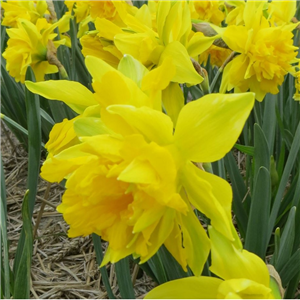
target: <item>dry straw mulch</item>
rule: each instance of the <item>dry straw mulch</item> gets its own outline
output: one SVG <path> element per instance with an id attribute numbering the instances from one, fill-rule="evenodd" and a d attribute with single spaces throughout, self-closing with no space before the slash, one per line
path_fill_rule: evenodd
<path id="1" fill-rule="evenodd" d="M 48 299 L 104 299 L 108 296 L 103 284 L 96 260 L 95 250 L 90 236 L 70 239 L 67 235 L 68 226 L 63 219 L 61 214 L 56 211 L 56 207 L 60 203 L 64 189 L 57 184 L 49 184 L 40 178 L 38 188 L 38 194 L 32 220 L 35 233 L 31 274 L 31 298 Z M 28 159 L 27 154 L 5 125 L 1 123 L 1 148 L 5 177 L 7 200 L 7 220 L 10 260 L 11 268 L 13 265 L 14 257 L 22 226 L 21 207 L 26 187 Z M 152 280 L 135 265 L 132 265 L 132 274 L 136 298 L 142 298 L 155 285 Z M 120 295 L 114 270 L 114 265 L 108 265 L 107 267 L 112 290 L 118 299 Z"/>

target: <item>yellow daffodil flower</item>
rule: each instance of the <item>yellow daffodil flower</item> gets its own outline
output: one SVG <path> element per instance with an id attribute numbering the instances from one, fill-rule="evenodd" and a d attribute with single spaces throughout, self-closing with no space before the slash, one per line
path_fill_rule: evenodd
<path id="1" fill-rule="evenodd" d="M 133 13 L 138 9 L 132 5 L 131 1 L 127 1 L 123 0 L 119 1 L 110 1 L 112 0 L 104 1 L 92 1 L 65 1 L 68 10 L 65 14 L 70 14 L 73 9 L 76 22 L 79 23 L 79 29 L 77 37 L 82 37 L 89 29 L 88 23 L 95 21 L 96 18 L 105 18 L 121 26 L 125 25 L 120 18 L 119 13 L 125 14 L 128 12 Z M 118 11 L 116 7 L 119 7 Z"/>
<path id="2" fill-rule="evenodd" d="M 225 19 L 225 15 L 221 8 L 224 4 L 224 1 L 190 1 L 190 5 L 192 17 L 192 19 L 198 19 L 202 21 L 204 21 L 220 26 L 222 21 Z"/>
<path id="3" fill-rule="evenodd" d="M 229 25 L 244 25 L 244 17 L 243 19 L 245 4 L 246 6 L 246 2 L 244 1 L 234 0 L 236 1 L 226 1 L 225 4 L 227 8 L 228 12 L 227 17 L 226 15 L 225 22 Z"/>
<path id="4" fill-rule="evenodd" d="M 172 81 L 179 83 L 187 83 L 193 85 L 200 83 L 203 79 L 195 70 L 189 57 L 197 58 L 199 54 L 207 50 L 217 37 L 205 37 L 201 32 L 193 33 L 192 28 L 189 7 L 186 1 L 161 1 L 152 6 L 152 11 L 148 6 L 144 5 L 133 15 L 124 11 L 120 5 L 115 5 L 123 22 L 127 27 L 120 27 L 109 20 L 104 18 L 100 18 L 95 21 L 95 26 L 98 32 L 97 35 L 85 36 L 81 39 L 84 54 L 96 56 L 115 66 L 120 58 L 125 54 L 131 55 L 138 60 L 148 68 L 151 69 L 156 66 L 161 66 L 166 58 L 171 59 L 173 64 L 176 68 L 176 72 Z M 157 9 L 156 14 L 156 25 L 153 25 L 153 8 Z M 101 49 L 98 54 L 96 47 Z M 110 52 L 106 56 L 105 52 Z M 91 39 L 95 36 L 95 40 Z"/>
<path id="5" fill-rule="evenodd" d="M 199 277 L 190 277 L 168 282 L 155 288 L 147 294 L 146 299 L 224 299 L 273 299 L 278 296 L 276 286 L 271 285 L 269 272 L 267 266 L 258 256 L 243 249 L 240 243 L 232 242 L 225 237 L 212 227 L 209 230 L 211 245 L 212 265 L 210 270 L 220 278 L 203 276 Z"/>
<path id="6" fill-rule="evenodd" d="M 278 86 L 282 84 L 284 77 L 292 68 L 291 64 L 295 62 L 297 47 L 293 46 L 293 30 L 298 24 L 292 24 L 272 27 L 267 20 L 262 14 L 262 9 L 265 4 L 263 0 L 259 6 L 254 1 L 246 4 L 244 14 L 245 26 L 235 26 L 237 25 L 228 26 L 222 37 L 230 49 L 240 54 L 227 64 L 224 70 L 220 91 L 225 92 L 234 88 L 235 92 L 244 92 L 249 90 L 255 93 L 257 101 L 262 101 L 267 93 L 278 94 Z"/>
<path id="7" fill-rule="evenodd" d="M 43 18 L 45 13 L 49 13 L 47 9 L 47 4 L 45 0 L 41 0 L 39 1 L 6 1 L 8 2 L 1 1 L 1 6 L 4 11 L 4 16 L 2 22 L 2 26 L 18 27 L 18 19 L 24 19 L 30 21 L 35 24 L 39 18 Z"/>
<path id="8" fill-rule="evenodd" d="M 36 25 L 25 19 L 18 19 L 18 28 L 7 29 L 7 33 L 9 37 L 6 50 L 4 51 L 3 56 L 6 60 L 6 68 L 11 76 L 14 77 L 17 82 L 24 82 L 26 73 L 28 66 L 31 66 L 37 81 L 45 80 L 43 75 L 57 72 L 58 70 L 57 66 L 49 63 L 47 57 L 49 53 L 48 50 L 57 48 L 59 45 L 64 43 L 64 40 L 54 41 L 53 40 L 57 35 L 52 31 L 66 21 L 63 17 L 60 21 L 52 25 L 47 23 L 46 19 L 38 19 Z"/>
<path id="9" fill-rule="evenodd" d="M 214 45 L 210 45 L 212 46 L 207 50 L 201 54 L 200 53 L 199 59 L 199 63 L 204 65 L 205 67 L 206 65 L 208 60 L 208 56 L 210 59 L 210 64 L 213 66 L 221 67 L 227 58 L 231 55 L 232 51 L 231 49 L 219 47 Z"/>
<path id="10" fill-rule="evenodd" d="M 58 208 L 70 226 L 69 235 L 71 237 L 96 233 L 109 242 L 109 247 L 104 257 L 103 265 L 110 261 L 115 262 L 131 254 L 141 258 L 141 264 L 156 253 L 163 243 L 185 270 L 188 264 L 196 275 L 200 275 L 209 251 L 209 241 L 204 230 L 193 212 L 193 206 L 209 217 L 213 226 L 230 240 L 237 240 L 231 222 L 231 205 L 232 193 L 229 184 L 222 179 L 198 169 L 191 161 L 211 162 L 220 159 L 230 150 L 240 133 L 254 103 L 254 95 L 250 93 L 239 95 L 210 95 L 190 103 L 183 107 L 179 114 L 174 134 L 174 125 L 170 118 L 158 110 L 151 108 L 152 102 L 137 89 L 139 84 L 145 91 L 161 88 L 162 80 L 154 82 L 150 72 L 144 68 L 136 68 L 140 72 L 132 72 L 134 60 L 125 60 L 119 68 L 136 80 L 136 87 L 111 67 L 96 58 L 89 58 L 87 65 L 93 77 L 96 94 L 94 101 L 99 102 L 101 107 L 101 118 L 79 118 L 74 121 L 74 130 L 80 143 L 68 147 L 56 154 L 49 156 L 43 165 L 41 176 L 52 183 L 67 178 L 66 191 L 63 197 L 63 202 Z M 65 103 L 75 103 L 82 108 L 87 105 L 87 97 L 75 96 L 75 92 L 65 83 Z M 43 95 L 52 91 L 40 88 L 46 83 L 26 83 L 28 88 Z M 153 71 L 159 72 L 159 67 Z M 110 85 L 115 82 L 115 86 Z"/>
<path id="11" fill-rule="evenodd" d="M 288 24 L 293 20 L 291 19 L 295 16 L 296 10 L 296 0 L 283 1 L 273 0 L 270 4 L 269 2 L 268 9 L 269 17 L 271 21 L 272 22 L 277 25 L 281 25 Z"/>

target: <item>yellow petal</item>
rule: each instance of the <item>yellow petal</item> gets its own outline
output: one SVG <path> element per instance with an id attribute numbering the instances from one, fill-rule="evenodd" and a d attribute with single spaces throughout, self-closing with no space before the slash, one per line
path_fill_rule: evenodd
<path id="1" fill-rule="evenodd" d="M 114 43 L 117 48 L 121 53 L 126 54 L 132 55 L 136 59 L 138 60 L 147 67 L 151 65 L 150 58 L 152 53 L 157 46 L 158 42 L 148 30 L 147 32 L 131 34 L 130 35 L 126 34 L 117 34 L 114 39 Z"/>
<path id="2" fill-rule="evenodd" d="M 220 279 L 211 277 L 206 277 L 192 277 L 184 278 L 168 282 L 157 287 L 152 290 L 146 295 L 145 299 L 217 299 L 217 292 L 219 285 L 223 282 Z"/>
<path id="3" fill-rule="evenodd" d="M 145 75 L 149 72 L 147 68 L 137 60 L 132 57 L 133 56 L 128 55 L 124 55 L 120 62 L 118 66 L 118 70 L 127 77 L 131 79 L 140 87 L 141 87 L 141 82 Z"/>
<path id="4" fill-rule="evenodd" d="M 57 154 L 68 147 L 79 142 L 79 141 L 76 135 L 73 127 L 74 121 L 78 120 L 79 116 L 71 120 L 64 119 L 63 122 L 57 123 L 54 125 L 50 133 L 48 143 L 44 146 L 48 149 L 47 150 L 50 155 L 55 155 Z"/>
<path id="5" fill-rule="evenodd" d="M 176 74 L 176 68 L 172 61 L 172 59 L 168 57 L 166 57 L 166 58 L 160 66 L 150 71 L 144 78 L 142 82 L 142 90 L 155 90 L 153 91 L 161 90 L 165 89 Z"/>
<path id="6" fill-rule="evenodd" d="M 210 242 L 205 230 L 203 229 L 202 225 L 197 218 L 193 210 L 190 209 L 186 216 L 182 215 L 182 229 L 183 235 L 182 246 L 186 249 L 187 255 L 187 262 L 189 266 L 193 272 L 195 276 L 200 276 L 203 270 L 204 265 L 207 260 L 210 249 Z"/>
<path id="7" fill-rule="evenodd" d="M 116 71 L 114 68 L 102 60 L 97 57 L 91 56 L 87 56 L 85 59 L 85 63 L 87 68 L 93 79 L 93 81 L 101 81 L 103 75 L 108 72 L 111 71 Z"/>
<path id="8" fill-rule="evenodd" d="M 190 160 L 198 162 L 212 162 L 222 158 L 229 152 L 238 138 L 243 128 L 245 122 L 250 113 L 255 101 L 253 93 L 245 93 L 243 94 L 230 94 L 226 95 L 220 94 L 213 94 L 207 95 L 195 101 L 191 102 L 184 106 L 179 115 L 177 122 L 175 133 L 175 142 L 182 154 Z"/>
<path id="9" fill-rule="evenodd" d="M 41 169 L 41 177 L 50 182 L 59 182 L 75 170 L 80 166 L 92 160 L 96 160 L 98 158 L 88 153 L 82 151 L 82 145 L 80 144 L 75 146 L 68 148 L 61 152 L 57 155 L 53 157 L 49 156 L 44 163 Z"/>
<path id="10" fill-rule="evenodd" d="M 95 26 L 98 31 L 99 31 L 98 36 L 103 37 L 109 40 L 114 40 L 114 36 L 119 33 L 121 33 L 123 32 L 121 28 L 110 21 L 106 19 L 102 18 L 96 18 L 95 22 Z"/>
<path id="11" fill-rule="evenodd" d="M 109 131 L 103 123 L 101 119 L 100 118 L 90 117 L 85 117 L 77 119 L 74 123 L 74 132 L 75 130 L 77 136 L 80 137 L 87 136 L 91 136 L 110 133 L 109 132 Z"/>
<path id="12" fill-rule="evenodd" d="M 159 64 L 162 64 L 164 60 L 168 57 L 172 58 L 172 62 L 176 67 L 176 75 L 171 81 L 181 83 L 187 83 L 193 85 L 197 84 L 203 81 L 203 79 L 195 70 L 191 61 L 188 53 L 185 47 L 178 41 L 174 41 L 166 46 L 164 50 L 161 55 Z"/>
<path id="13" fill-rule="evenodd" d="M 143 135 L 147 139 L 150 141 L 154 141 L 160 145 L 166 145 L 172 142 L 173 136 L 172 134 L 173 130 L 173 125 L 171 119 L 167 116 L 161 112 L 145 107 L 137 108 L 132 106 L 118 105 L 112 105 L 107 108 L 108 112 L 112 114 L 116 114 L 122 117 L 124 121 Z"/>
<path id="14" fill-rule="evenodd" d="M 225 299 L 231 298 L 242 299 L 266 299 L 273 298 L 271 292 L 270 288 L 251 280 L 245 279 L 233 279 L 229 280 L 223 281 L 220 285 L 218 289 L 218 298 Z"/>
<path id="15" fill-rule="evenodd" d="M 256 255 L 245 250 L 240 249 L 236 249 L 233 243 L 212 227 L 210 227 L 209 232 L 211 243 L 212 266 L 210 267 L 211 271 L 217 275 L 225 280 L 243 278 L 248 279 L 263 285 L 269 288 L 269 273 L 266 264 Z"/>
<path id="16" fill-rule="evenodd" d="M 174 126 L 176 126 L 177 120 L 179 113 L 183 107 L 184 105 L 184 98 L 183 93 L 178 83 L 170 83 L 167 88 L 162 91 L 162 97 L 163 105 L 169 117 L 172 119 Z"/>
<path id="17" fill-rule="evenodd" d="M 248 30 L 243 26 L 239 26 L 233 25 L 227 27 L 223 35 L 222 34 L 222 38 L 229 48 L 239 53 L 244 53 L 245 51 L 246 46 L 248 37 Z"/>
<path id="18" fill-rule="evenodd" d="M 195 32 L 192 37 L 189 41 L 187 46 L 187 50 L 189 54 L 191 57 L 195 57 L 199 55 L 208 49 L 213 43 L 215 39 L 219 37 L 220 36 L 207 37 L 201 32 Z"/>
<path id="19" fill-rule="evenodd" d="M 70 81 L 64 80 L 59 80 L 55 81 L 50 79 L 49 81 L 41 82 L 36 83 L 28 81 L 25 82 L 26 87 L 32 92 L 40 95 L 48 99 L 53 100 L 59 100 L 65 103 L 78 113 L 83 113 L 84 109 L 89 106 L 97 104 L 94 97 L 92 92 L 90 91 L 84 86 L 77 82 Z"/>
<path id="20" fill-rule="evenodd" d="M 169 1 L 159 1 L 158 3 L 156 21 L 157 19 L 157 30 L 160 37 L 163 37 L 164 33 L 164 28 L 167 16 L 168 16 L 171 6 L 171 2 Z"/>
<path id="21" fill-rule="evenodd" d="M 152 107 L 151 101 L 147 95 L 141 91 L 135 82 L 115 70 L 116 71 L 110 71 L 103 75 L 101 82 L 94 82 L 93 87 L 96 93 L 95 94 L 96 98 L 99 102 L 102 107 L 106 107 L 110 105 L 119 104 L 123 104 L 132 105 L 136 107 L 147 106 Z"/>
<path id="22" fill-rule="evenodd" d="M 230 185 L 224 180 L 216 176 L 203 171 L 199 169 L 191 163 L 188 163 L 182 171 L 181 178 L 182 184 L 185 189 L 191 204 L 197 209 L 211 219 L 211 224 L 213 226 L 230 240 L 234 240 L 231 224 L 231 212 L 230 212 L 232 197 L 232 193 Z M 220 189 L 222 193 L 219 192 Z"/>

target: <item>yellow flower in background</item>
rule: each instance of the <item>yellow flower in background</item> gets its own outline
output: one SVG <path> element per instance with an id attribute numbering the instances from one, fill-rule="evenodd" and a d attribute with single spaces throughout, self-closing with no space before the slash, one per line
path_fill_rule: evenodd
<path id="1" fill-rule="evenodd" d="M 125 14 L 128 12 L 132 14 L 138 9 L 132 5 L 130 1 L 124 1 L 126 0 L 118 1 L 110 1 L 112 0 L 104 1 L 94 1 L 65 1 L 65 5 L 67 6 L 68 10 L 65 14 L 69 14 L 73 11 L 76 18 L 76 22 L 79 23 L 79 30 L 77 36 L 79 38 L 86 34 L 89 30 L 88 22 L 94 22 L 96 18 L 105 18 L 112 21 L 118 25 L 123 26 L 124 24 L 120 18 L 119 14 Z M 117 7 L 119 8 L 117 11 Z"/>
<path id="2" fill-rule="evenodd" d="M 274 24 L 279 25 L 289 24 L 292 20 L 292 19 L 295 15 L 296 11 L 296 0 L 283 1 L 273 0 L 270 4 L 269 2 L 268 8 L 269 18 Z"/>
<path id="3" fill-rule="evenodd" d="M 147 261 L 163 243 L 185 270 L 188 264 L 196 275 L 200 275 L 209 250 L 209 242 L 204 230 L 194 214 L 192 205 L 210 218 L 214 227 L 231 240 L 236 239 L 231 222 L 231 189 L 228 183 L 222 179 L 198 169 L 191 161 L 201 161 L 205 162 L 218 160 L 230 150 L 240 133 L 254 103 L 254 94 L 232 95 L 210 95 L 188 104 L 181 109 L 175 126 L 169 117 L 160 111 L 151 108 L 152 91 L 162 89 L 162 80 L 168 71 L 160 73 L 158 68 L 150 72 L 144 67 L 138 66 L 134 69 L 135 60 L 124 60 L 118 68 L 135 80 L 135 85 L 111 67 L 93 57 L 87 59 L 87 65 L 92 75 L 95 92 L 94 99 L 101 107 L 101 119 L 96 117 L 88 118 L 83 117 L 73 121 L 73 128 L 80 143 L 67 147 L 48 157 L 43 166 L 41 176 L 52 183 L 67 178 L 66 192 L 58 209 L 62 212 L 66 221 L 70 225 L 69 236 L 74 237 L 95 232 L 110 243 L 102 265 L 109 261 L 115 262 L 130 254 L 141 258 L 141 262 Z M 75 103 L 83 109 L 87 105 L 86 98 L 91 100 L 91 107 L 95 104 L 90 96 L 85 97 L 75 96 L 79 92 L 64 83 L 65 103 Z M 34 83 L 26 82 L 26 86 L 32 91 L 46 96 L 52 93 L 48 83 Z M 148 96 L 137 90 L 138 86 L 148 92 Z M 57 95 L 62 87 L 56 86 Z M 118 87 L 111 86 L 115 81 Z"/>
<path id="4" fill-rule="evenodd" d="M 245 19 L 245 26 L 235 26 L 237 25 L 228 26 L 223 35 L 222 38 L 230 49 L 240 54 L 227 64 L 224 70 L 220 91 L 225 92 L 234 88 L 235 92 L 244 92 L 249 90 L 255 93 L 257 101 L 262 101 L 267 93 L 277 94 L 279 92 L 278 88 L 282 83 L 286 74 L 291 71 L 294 62 L 297 55 L 297 47 L 293 46 L 293 30 L 298 24 L 293 24 L 271 27 L 266 19 L 262 14 L 263 2 L 258 7 L 256 2 L 249 2 L 245 8 L 244 16 L 248 16 Z"/>
<path id="5" fill-rule="evenodd" d="M 273 299 L 278 297 L 278 292 L 277 287 L 273 287 L 270 282 L 270 277 L 267 266 L 259 257 L 252 253 L 242 249 L 241 243 L 232 242 L 218 232 L 213 227 L 209 227 L 209 231 L 211 243 L 211 255 L 212 263 L 210 270 L 219 277 L 190 277 L 168 282 L 155 288 L 147 294 L 146 299 L 181 299 L 185 298 L 194 299 Z"/>
<path id="6" fill-rule="evenodd" d="M 9 37 L 6 48 L 2 56 L 6 59 L 6 68 L 11 76 L 14 77 L 17 82 L 24 82 L 26 73 L 28 66 L 31 66 L 37 81 L 45 80 L 44 79 L 45 74 L 56 73 L 58 70 L 57 66 L 50 64 L 47 59 L 47 51 L 58 47 L 59 45 L 64 43 L 64 40 L 54 41 L 52 40 L 58 35 L 52 31 L 61 24 L 66 21 L 63 17 L 60 21 L 52 25 L 47 23 L 46 19 L 38 19 L 36 25 L 25 19 L 18 19 L 18 28 L 7 29 L 7 33 Z"/>
<path id="7" fill-rule="evenodd" d="M 92 32 L 90 36 L 82 36 L 83 53 L 89 55 L 94 55 L 115 66 L 117 62 L 124 54 L 128 54 L 132 56 L 143 64 L 149 69 L 162 65 L 165 59 L 171 59 L 173 64 L 176 68 L 176 73 L 172 81 L 180 83 L 187 83 L 193 85 L 200 83 L 203 79 L 195 70 L 189 57 L 196 57 L 210 46 L 217 37 L 205 37 L 201 32 L 193 33 L 192 28 L 189 7 L 186 1 L 162 1 L 150 7 L 143 5 L 134 15 L 124 11 L 121 5 L 115 3 L 118 12 L 123 22 L 128 27 L 120 27 L 107 19 L 101 18 L 96 19 L 95 24 L 96 29 L 98 32 L 96 37 Z M 153 9 L 156 9 L 156 25 L 153 27 Z M 100 49 L 97 55 L 97 49 Z M 104 54 L 108 51 L 108 55 Z"/>
<path id="8" fill-rule="evenodd" d="M 243 1 L 235 0 L 237 1 L 225 1 L 225 4 L 228 12 L 226 16 L 225 21 L 228 25 L 244 25 L 244 16 L 243 18 L 244 13 L 244 9 L 247 2 Z"/>
<path id="9" fill-rule="evenodd" d="M 210 59 L 210 64 L 213 66 L 221 67 L 225 61 L 230 55 L 232 52 L 232 50 L 227 48 L 217 47 L 219 46 L 212 45 L 210 48 L 201 54 L 200 53 L 199 59 L 199 63 L 204 65 L 205 67 L 206 65 L 208 60 L 208 56 Z"/>
<path id="10" fill-rule="evenodd" d="M 49 11 L 47 9 L 47 5 L 46 1 L 43 0 L 39 1 L 9 1 L 5 2 L 1 1 L 1 6 L 4 11 L 4 16 L 2 22 L 1 21 L 2 26 L 17 27 L 18 25 L 18 19 L 24 19 L 30 21 L 35 24 L 39 18 L 43 18 L 45 14 L 49 14 Z"/>
<path id="11" fill-rule="evenodd" d="M 192 19 L 199 19 L 199 20 L 208 22 L 220 26 L 222 21 L 224 20 L 225 16 L 224 12 L 221 10 L 223 5 L 224 5 L 224 1 L 190 1 L 190 5 L 192 14 Z"/>

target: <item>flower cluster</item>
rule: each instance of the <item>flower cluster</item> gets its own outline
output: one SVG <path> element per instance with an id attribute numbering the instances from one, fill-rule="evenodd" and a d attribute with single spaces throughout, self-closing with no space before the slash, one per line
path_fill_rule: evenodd
<path id="1" fill-rule="evenodd" d="M 227 181 L 204 170 L 201 164 L 214 162 L 224 157 L 234 146 L 253 107 L 256 99 L 261 102 L 267 93 L 277 94 L 287 72 L 299 77 L 295 69 L 297 47 L 293 46 L 293 31 L 299 23 L 290 22 L 295 14 L 295 1 L 285 3 L 262 1 L 152 1 L 140 8 L 134 7 L 130 1 L 66 1 L 62 19 L 57 20 L 50 1 L 8 1 L 3 3 L 4 15 L 2 25 L 9 26 L 7 48 L 3 54 L 8 72 L 17 81 L 24 82 L 27 68 L 31 67 L 38 82 L 25 81 L 27 89 L 48 99 L 64 101 L 78 116 L 54 125 L 46 145 L 48 155 L 41 169 L 41 177 L 50 182 L 59 182 L 65 179 L 65 192 L 58 209 L 70 227 L 68 234 L 71 238 L 95 233 L 109 243 L 102 264 L 114 263 L 130 255 L 145 263 L 164 245 L 186 272 L 190 268 L 195 276 L 168 283 L 153 290 L 147 297 L 154 298 L 177 297 L 216 298 L 275 298 L 277 293 L 270 286 L 268 269 L 261 259 L 244 249 L 232 221 L 232 190 Z M 86 67 L 92 78 L 90 89 L 76 81 L 64 80 L 45 80 L 45 74 L 66 71 L 56 57 L 56 49 L 61 45 L 71 46 L 70 40 L 57 34 L 68 32 L 70 20 L 76 24 Z M 219 68 L 217 74 L 223 72 L 220 93 L 211 93 L 206 68 Z M 199 85 L 204 96 L 193 101 L 183 93 L 183 88 Z M 218 277 L 200 277 L 210 252 L 212 262 L 210 270 Z M 210 221 L 208 235 L 194 211 L 204 214 Z M 295 98 L 299 101 L 299 82 Z M 288 13 L 282 14 L 283 7 Z"/>

